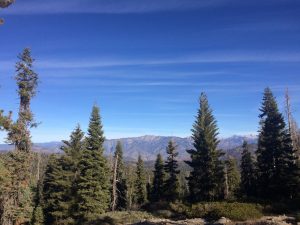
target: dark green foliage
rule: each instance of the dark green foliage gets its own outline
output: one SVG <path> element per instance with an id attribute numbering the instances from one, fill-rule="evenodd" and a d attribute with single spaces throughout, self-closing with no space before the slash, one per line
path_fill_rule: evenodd
<path id="1" fill-rule="evenodd" d="M 158 153 L 157 158 L 155 164 L 155 170 L 153 171 L 154 175 L 152 187 L 151 196 L 151 202 L 156 202 L 162 200 L 164 196 L 164 182 L 165 178 L 164 167 L 163 159 L 160 153 L 159 155 Z"/>
<path id="2" fill-rule="evenodd" d="M 100 214 L 105 212 L 109 208 L 110 198 L 110 186 L 109 181 L 110 177 L 106 159 L 103 155 L 103 143 L 105 139 L 103 135 L 101 120 L 98 107 L 94 105 L 92 112 L 89 125 L 88 131 L 88 135 L 86 139 L 86 148 L 81 155 L 81 157 L 78 166 L 80 172 L 78 177 L 77 188 L 77 212 L 79 221 L 84 222 L 90 221 L 95 219 Z"/>
<path id="3" fill-rule="evenodd" d="M 242 221 L 256 219 L 263 217 L 262 209 L 263 210 L 262 206 L 257 204 L 243 203 L 238 203 L 216 202 L 211 202 L 207 203 L 203 203 L 194 204 L 190 205 L 186 205 L 181 203 L 170 204 L 171 208 L 178 216 L 182 215 L 188 218 L 204 218 L 208 220 L 216 220 L 222 217 L 224 217 L 234 221 Z"/>
<path id="4" fill-rule="evenodd" d="M 8 130 L 8 135 L 7 139 L 9 143 L 14 144 L 17 150 L 27 152 L 31 150 L 30 128 L 35 127 L 37 124 L 34 122 L 33 115 L 30 109 L 30 105 L 31 99 L 35 96 L 38 83 L 38 76 L 32 69 L 34 60 L 31 56 L 31 52 L 29 48 L 25 48 L 24 50 L 18 57 L 20 61 L 16 63 L 16 71 L 17 75 L 15 77 L 17 83 L 18 89 L 18 93 L 20 100 L 19 113 L 18 118 L 16 122 L 11 124 Z"/>
<path id="5" fill-rule="evenodd" d="M 192 169 L 189 177 L 188 177 L 190 196 L 190 200 L 194 202 L 205 201 L 213 201 L 220 198 L 223 192 L 223 179 L 224 175 L 223 170 L 223 165 L 220 160 L 221 152 L 216 149 L 219 142 L 217 138 L 218 132 L 216 121 L 209 106 L 206 95 L 202 92 L 200 99 L 200 108 L 191 132 L 193 132 L 192 136 L 194 148 L 187 151 L 191 157 L 191 161 L 186 162 Z"/>
<path id="6" fill-rule="evenodd" d="M 44 210 L 46 213 L 46 224 L 73 224 L 75 219 L 75 215 L 74 211 L 76 200 L 76 183 L 78 179 L 78 169 L 79 159 L 83 151 L 83 136 L 85 136 L 78 125 L 75 130 L 71 133 L 69 141 L 63 141 L 64 145 L 61 149 L 64 151 L 64 155 L 59 157 L 54 155 L 51 156 L 45 173 L 44 186 Z"/>
<path id="7" fill-rule="evenodd" d="M 254 161 L 252 156 L 248 148 L 248 145 L 246 141 L 243 144 L 243 149 L 241 161 L 241 183 L 240 187 L 242 194 L 248 197 L 254 196 L 256 188 L 255 172 Z"/>
<path id="8" fill-rule="evenodd" d="M 126 210 L 127 208 L 127 182 L 125 178 L 124 171 L 123 153 L 122 146 L 120 141 L 118 141 L 114 157 L 115 159 L 117 158 L 118 160 L 116 172 L 117 172 L 116 177 L 117 181 L 116 185 L 117 193 L 116 209 L 119 210 Z"/>
<path id="9" fill-rule="evenodd" d="M 228 192 L 228 199 L 234 199 L 237 195 L 239 190 L 240 184 L 240 172 L 239 172 L 237 163 L 236 159 L 235 159 L 231 157 L 227 160 L 226 159 L 225 165 L 227 174 Z"/>
<path id="10" fill-rule="evenodd" d="M 280 198 L 294 198 L 296 194 L 296 190 L 297 184 L 295 178 L 296 178 L 295 174 L 297 173 L 295 161 L 295 152 L 292 145 L 292 141 L 282 115 L 279 111 L 276 101 L 270 89 L 266 87 L 264 94 L 260 117 L 260 125 L 261 125 L 258 143 L 258 148 L 256 153 L 257 157 L 257 165 L 258 171 L 257 175 L 258 181 L 258 193 L 260 197 L 277 199 Z"/>
<path id="11" fill-rule="evenodd" d="M 164 187 L 164 194 L 165 192 L 164 198 L 168 201 L 174 201 L 178 199 L 179 195 L 179 182 L 178 177 L 180 172 L 178 169 L 178 163 L 176 159 L 177 155 L 178 157 L 178 152 L 176 152 L 176 148 L 173 142 L 169 140 L 168 147 L 166 148 L 167 156 L 168 154 L 167 159 L 164 166 L 164 171 L 165 169 L 167 179 L 166 179 Z"/>
<path id="12" fill-rule="evenodd" d="M 142 159 L 141 155 L 139 155 L 138 160 L 136 166 L 136 179 L 134 185 L 135 189 L 134 190 L 134 203 L 138 206 L 139 206 L 143 205 L 146 201 L 146 195 L 147 197 L 146 188 L 146 181 L 144 167 L 144 163 Z"/>
<path id="13" fill-rule="evenodd" d="M 37 206 L 34 210 L 33 214 L 32 225 L 44 225 L 44 215 L 43 208 L 41 206 Z"/>
<path id="14" fill-rule="evenodd" d="M 73 197 L 72 188 L 73 184 L 74 174 L 72 170 L 73 166 L 72 162 L 63 156 L 60 157 L 53 155 L 50 158 L 49 163 L 46 170 L 44 182 L 44 195 L 45 203 L 44 207 L 46 224 L 72 224 L 73 220 L 72 215 Z"/>
<path id="15" fill-rule="evenodd" d="M 105 140 L 100 114 L 100 110 L 98 106 L 94 105 L 92 109 L 92 111 L 89 123 L 88 131 L 88 135 L 86 139 L 86 143 L 87 142 L 86 148 L 91 151 L 98 151 L 102 153 L 104 152 L 103 144 Z"/>

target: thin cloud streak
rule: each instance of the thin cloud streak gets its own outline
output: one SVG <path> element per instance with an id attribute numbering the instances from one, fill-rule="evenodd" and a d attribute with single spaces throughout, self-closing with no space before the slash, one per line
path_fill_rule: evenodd
<path id="1" fill-rule="evenodd" d="M 262 52 L 250 53 L 230 53 L 232 52 L 224 53 L 225 52 L 220 53 L 212 53 L 174 58 L 150 59 L 144 59 L 140 60 L 134 59 L 115 59 L 109 60 L 101 59 L 92 59 L 84 61 L 84 60 L 59 61 L 51 60 L 37 61 L 37 67 L 43 69 L 61 69 L 92 68 L 111 67 L 134 66 L 173 65 L 171 64 L 191 64 L 214 63 L 225 63 L 246 62 L 251 63 L 270 62 L 293 63 L 300 62 L 300 53 L 267 53 Z"/>
<path id="2" fill-rule="evenodd" d="M 53 14 L 70 13 L 74 14 L 79 13 L 120 14 L 137 13 L 147 13 L 165 11 L 177 11 L 190 10 L 202 8 L 221 6 L 231 1 L 232 0 L 128 0 L 124 1 L 116 0 L 67 0 L 63 1 L 57 0 L 48 1 L 32 0 L 25 1 L 17 1 L 17 3 L 8 10 L 4 10 L 4 14 L 16 15 L 29 14 Z"/>
<path id="3" fill-rule="evenodd" d="M 36 67 L 39 69 L 73 69 L 96 68 L 118 67 L 139 66 L 161 66 L 166 65 L 189 64 L 200 64 L 223 63 L 275 63 L 296 63 L 300 62 L 300 52 L 291 53 L 269 52 L 243 52 L 245 53 L 237 52 L 214 52 L 212 53 L 206 53 L 195 55 L 188 55 L 180 57 L 174 58 L 161 58 L 157 59 L 153 58 L 143 59 L 112 59 L 108 60 L 102 57 L 97 59 L 73 60 L 62 59 L 58 60 L 49 59 L 39 60 L 36 61 Z M 8 69 L 15 63 L 11 61 L 0 61 L 0 69 Z"/>

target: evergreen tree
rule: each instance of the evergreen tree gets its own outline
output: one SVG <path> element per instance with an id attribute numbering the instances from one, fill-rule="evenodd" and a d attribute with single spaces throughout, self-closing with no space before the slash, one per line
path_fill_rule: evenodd
<path id="1" fill-rule="evenodd" d="M 236 159 L 229 157 L 229 158 L 225 163 L 228 186 L 228 198 L 231 199 L 235 198 L 237 196 L 239 189 L 241 179 L 240 176 L 240 172 L 239 172 Z"/>
<path id="2" fill-rule="evenodd" d="M 37 206 L 34 210 L 33 214 L 32 225 L 44 225 L 44 214 L 43 210 L 41 206 Z"/>
<path id="3" fill-rule="evenodd" d="M 146 189 L 146 181 L 144 167 L 144 163 L 140 154 L 138 157 L 138 160 L 136 166 L 136 178 L 134 186 L 135 186 L 134 194 L 134 203 L 139 206 L 143 205 L 146 201 L 146 194 L 147 196 Z"/>
<path id="4" fill-rule="evenodd" d="M 30 171 L 32 164 L 33 155 L 31 151 L 31 142 L 30 129 L 37 125 L 34 121 L 33 114 L 30 108 L 31 100 L 35 95 L 38 84 L 38 75 L 33 70 L 33 64 L 34 60 L 31 56 L 30 49 L 26 48 L 18 57 L 20 61 L 16 63 L 16 74 L 15 78 L 18 86 L 19 104 L 19 111 L 17 121 L 12 121 L 12 112 L 10 112 L 8 116 L 4 116 L 2 111 L 0 111 L 0 130 L 4 130 L 7 131 L 7 142 L 15 146 L 15 151 L 8 154 L 7 160 L 4 162 L 6 167 L 9 171 L 11 181 L 10 186 L 9 193 L 6 193 L 5 200 L 6 204 L 1 204 L 0 207 L 2 209 L 1 218 L 2 224 L 16 224 L 29 223 L 31 220 L 33 209 L 33 195 L 31 187 L 32 184 Z"/>
<path id="5" fill-rule="evenodd" d="M 178 163 L 176 159 L 177 155 L 178 157 L 178 152 L 176 152 L 176 148 L 173 142 L 169 141 L 166 151 L 168 156 L 164 166 L 164 171 L 165 169 L 167 179 L 166 179 L 164 187 L 165 196 L 166 200 L 170 201 L 174 201 L 178 199 L 179 195 L 179 183 L 178 176 L 180 172 L 178 169 Z"/>
<path id="6" fill-rule="evenodd" d="M 255 185 L 255 172 L 254 161 L 252 156 L 249 150 L 247 142 L 245 141 L 243 144 L 243 148 L 241 162 L 241 184 L 240 188 L 242 193 L 243 194 L 247 197 L 249 197 L 254 196 L 256 188 Z"/>
<path id="7" fill-rule="evenodd" d="M 44 206 L 46 224 L 74 224 L 75 219 L 76 221 L 75 214 L 76 192 L 76 185 L 78 178 L 78 169 L 79 159 L 84 149 L 83 140 L 84 135 L 79 126 L 77 126 L 70 136 L 70 141 L 63 141 L 64 145 L 60 148 L 64 151 L 64 155 L 59 157 L 54 155 L 51 156 L 47 167 L 45 173 L 44 186 L 43 190 L 45 202 Z"/>
<path id="8" fill-rule="evenodd" d="M 280 198 L 285 197 L 294 198 L 297 184 L 295 179 L 297 171 L 297 168 L 295 162 L 295 152 L 293 148 L 291 137 L 286 126 L 284 119 L 278 108 L 277 103 L 270 89 L 266 87 L 264 94 L 260 117 L 260 131 L 258 143 L 258 148 L 256 152 L 257 158 L 257 165 L 258 171 L 257 175 L 259 196 L 266 198 Z"/>
<path id="9" fill-rule="evenodd" d="M 116 181 L 117 181 L 116 185 L 117 193 L 116 191 L 117 196 L 117 200 L 116 209 L 118 210 L 122 210 L 127 209 L 127 184 L 124 173 L 124 169 L 123 154 L 122 145 L 120 141 L 118 141 L 116 147 L 115 153 L 114 155 L 114 159 L 117 159 L 116 177 Z"/>
<path id="10" fill-rule="evenodd" d="M 45 213 L 45 223 L 50 225 L 67 224 L 72 224 L 73 220 L 69 217 L 71 213 L 71 209 L 72 193 L 71 194 L 72 186 L 72 182 L 73 174 L 71 171 L 71 165 L 66 163 L 63 156 L 59 157 L 55 155 L 51 155 L 48 165 L 46 169 L 44 183 L 44 190 L 43 190 L 45 201 L 44 209 Z"/>
<path id="11" fill-rule="evenodd" d="M 78 199 L 77 206 L 77 211 L 80 223 L 93 220 L 97 218 L 100 214 L 105 212 L 109 208 L 110 200 L 110 181 L 109 170 L 106 159 L 103 154 L 104 150 L 103 145 L 105 139 L 103 133 L 101 120 L 99 112 L 99 108 L 97 106 L 93 106 L 88 131 L 88 135 L 86 139 L 86 148 L 83 152 L 79 164 L 79 168 L 80 172 L 77 185 L 77 195 Z"/>
<path id="12" fill-rule="evenodd" d="M 165 177 L 163 159 L 160 153 L 159 155 L 158 153 L 157 158 L 155 164 L 155 170 L 153 171 L 154 175 L 152 187 L 151 196 L 150 195 L 151 199 L 149 199 L 153 202 L 157 202 L 161 200 L 162 200 L 164 193 L 164 181 Z"/>
<path id="13" fill-rule="evenodd" d="M 18 120 L 14 123 L 12 123 L 8 130 L 8 135 L 7 139 L 9 143 L 14 144 L 16 150 L 28 152 L 31 150 L 31 145 L 30 128 L 37 125 L 34 121 L 33 114 L 30 108 L 31 99 L 36 95 L 36 91 L 38 84 L 38 75 L 33 70 L 33 64 L 34 60 L 31 56 L 31 52 L 29 48 L 25 48 L 24 50 L 18 57 L 20 61 L 16 63 L 16 70 L 17 74 L 15 77 L 18 87 L 18 94 L 20 99 Z"/>
<path id="14" fill-rule="evenodd" d="M 218 132 L 216 121 L 209 106 L 206 95 L 202 92 L 200 99 L 200 108 L 192 130 L 193 133 L 192 138 L 194 142 L 193 145 L 195 149 L 187 150 L 191 157 L 191 161 L 186 162 L 192 169 L 189 177 L 188 177 L 190 196 L 190 200 L 194 202 L 205 201 L 213 201 L 220 198 L 223 192 L 223 179 L 224 175 L 223 170 L 223 165 L 220 160 L 221 152 L 217 150 L 217 147 L 219 142 L 217 138 Z"/>

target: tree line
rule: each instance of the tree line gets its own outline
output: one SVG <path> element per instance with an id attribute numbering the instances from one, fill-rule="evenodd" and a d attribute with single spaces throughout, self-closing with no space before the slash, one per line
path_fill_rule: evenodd
<path id="1" fill-rule="evenodd" d="M 37 126 L 30 107 L 32 98 L 36 95 L 39 82 L 38 74 L 34 72 L 31 51 L 26 48 L 19 56 L 19 60 L 16 64 L 16 80 L 20 102 L 17 119 L 13 121 L 12 112 L 6 114 L 0 110 L 0 129 L 7 132 L 7 142 L 15 146 L 15 150 L 0 156 L 0 217 L 2 225 L 10 225 L 31 224 L 36 225 L 49 224 L 87 224 L 97 219 L 99 215 L 108 211 L 142 209 L 146 209 L 149 205 L 161 202 L 171 203 L 177 201 L 182 201 L 191 203 L 229 200 L 244 201 L 252 199 L 268 199 L 272 201 L 300 201 L 300 144 L 299 133 L 296 123 L 291 114 L 289 96 L 286 94 L 286 120 L 278 108 L 277 101 L 269 87 L 265 89 L 259 116 L 260 120 L 257 150 L 252 154 L 247 143 L 243 144 L 242 156 L 240 164 L 236 159 L 227 156 L 218 147 L 218 125 L 205 93 L 200 94 L 199 109 L 192 130 L 193 149 L 187 150 L 191 158 L 185 162 L 189 169 L 185 172 L 177 158 L 176 143 L 170 140 L 166 148 L 167 158 L 163 159 L 162 155 L 158 153 L 153 172 L 148 170 L 140 154 L 135 165 L 124 161 L 123 156 L 122 142 L 118 142 L 111 160 L 105 157 L 103 145 L 105 139 L 98 105 L 93 106 L 86 135 L 78 124 L 73 131 L 68 140 L 63 141 L 62 154 L 52 154 L 48 156 L 42 156 L 32 151 L 30 129 Z"/>

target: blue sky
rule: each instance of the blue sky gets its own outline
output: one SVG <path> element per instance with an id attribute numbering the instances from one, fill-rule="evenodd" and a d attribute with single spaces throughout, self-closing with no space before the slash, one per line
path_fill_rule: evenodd
<path id="1" fill-rule="evenodd" d="M 220 137 L 226 137 L 235 134 L 255 134 L 258 129 L 258 117 L 263 89 L 267 86 L 271 87 L 276 96 L 281 110 L 283 110 L 283 98 L 285 89 L 289 87 L 295 119 L 300 120 L 300 2 L 295 0 L 263 0 L 257 1 L 221 0 L 35 0 L 17 0 L 13 6 L 0 12 L 7 22 L 0 29 L 0 89 L 1 109 L 16 111 L 18 106 L 15 83 L 13 78 L 16 56 L 25 47 L 30 47 L 36 61 L 35 68 L 40 77 L 39 93 L 32 103 L 32 108 L 37 119 L 42 124 L 32 132 L 34 142 L 56 141 L 67 138 L 78 122 L 86 130 L 92 105 L 96 103 L 100 106 L 106 138 L 112 138 L 138 136 L 147 134 L 164 135 L 189 136 L 198 107 L 198 98 L 202 91 L 207 93 L 220 129 Z M 4 141 L 5 134 L 1 133 L 0 142 Z"/>

